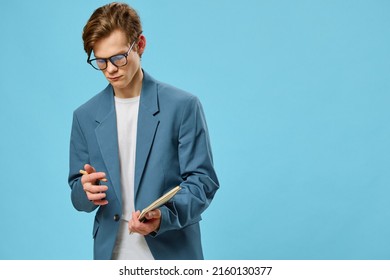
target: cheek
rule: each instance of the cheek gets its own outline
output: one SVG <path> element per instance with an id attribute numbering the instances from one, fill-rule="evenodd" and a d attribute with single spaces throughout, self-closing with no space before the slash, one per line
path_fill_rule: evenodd
<path id="1" fill-rule="evenodd" d="M 134 76 L 137 71 L 139 67 L 139 64 L 136 62 L 131 61 L 131 64 L 129 64 L 125 66 L 127 68 L 123 68 L 123 74 L 128 77 L 130 77 L 130 78 Z"/>
<path id="2" fill-rule="evenodd" d="M 138 55 L 137 54 L 133 54 L 133 56 L 128 60 L 128 64 L 125 66 L 127 66 L 129 70 L 130 69 L 135 70 L 133 69 L 138 69 L 140 63 L 140 59 Z"/>

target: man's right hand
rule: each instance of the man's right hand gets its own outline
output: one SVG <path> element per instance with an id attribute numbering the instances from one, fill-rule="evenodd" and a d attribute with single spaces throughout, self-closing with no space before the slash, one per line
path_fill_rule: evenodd
<path id="1" fill-rule="evenodd" d="M 109 202 L 105 199 L 106 195 L 105 191 L 109 188 L 105 185 L 101 185 L 100 186 L 99 181 L 105 178 L 105 173 L 101 172 L 96 172 L 96 171 L 91 165 L 87 164 L 85 164 L 84 169 L 88 174 L 81 177 L 81 182 L 88 199 L 96 205 L 105 205 Z"/>

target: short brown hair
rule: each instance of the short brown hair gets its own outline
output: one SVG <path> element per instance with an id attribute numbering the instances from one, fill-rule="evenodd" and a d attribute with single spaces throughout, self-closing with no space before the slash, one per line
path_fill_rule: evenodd
<path id="1" fill-rule="evenodd" d="M 141 21 L 137 12 L 131 7 L 124 3 L 113 2 L 98 8 L 93 13 L 84 27 L 82 36 L 84 44 L 84 50 L 90 57 L 94 46 L 97 41 L 110 35 L 113 31 L 118 29 L 122 31 L 127 35 L 129 43 L 133 42 L 141 35 L 142 31 Z"/>

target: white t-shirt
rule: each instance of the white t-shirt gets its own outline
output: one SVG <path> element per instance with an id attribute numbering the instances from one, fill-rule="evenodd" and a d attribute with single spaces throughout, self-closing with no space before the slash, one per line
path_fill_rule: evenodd
<path id="1" fill-rule="evenodd" d="M 122 206 L 122 218 L 120 224 L 115 246 L 113 252 L 112 258 L 125 260 L 132 259 L 139 260 L 154 259 L 144 237 L 139 234 L 133 234 L 129 235 L 128 226 L 128 222 L 131 217 L 131 213 L 135 211 L 134 200 L 134 181 L 135 165 L 137 129 L 139 103 L 140 97 L 137 97 L 124 99 L 115 97 L 115 103 L 117 122 L 118 139 L 121 182 Z"/>

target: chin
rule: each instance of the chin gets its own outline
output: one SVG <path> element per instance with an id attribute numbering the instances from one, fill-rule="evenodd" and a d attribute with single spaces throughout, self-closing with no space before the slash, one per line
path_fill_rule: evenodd
<path id="1" fill-rule="evenodd" d="M 128 83 L 121 81 L 113 81 L 115 82 L 110 82 L 113 87 L 120 89 L 126 88 L 128 85 Z"/>

